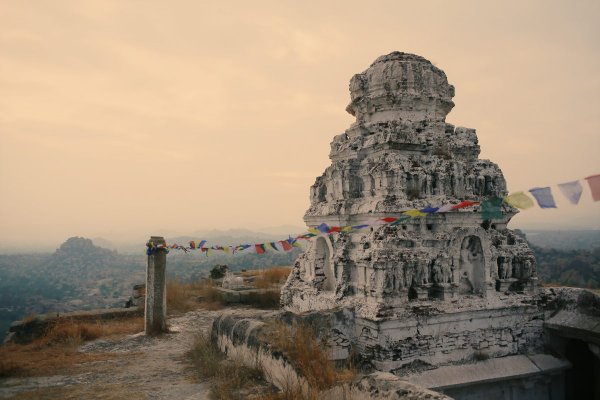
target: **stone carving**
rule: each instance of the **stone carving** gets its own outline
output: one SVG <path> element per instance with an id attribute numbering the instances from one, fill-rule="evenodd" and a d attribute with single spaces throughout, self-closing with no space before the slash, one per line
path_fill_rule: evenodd
<path id="1" fill-rule="evenodd" d="M 331 163 L 310 189 L 310 206 L 304 217 L 306 224 L 314 227 L 323 222 L 332 226 L 365 224 L 384 216 L 400 216 L 404 210 L 459 202 L 463 200 L 482 201 L 491 197 L 506 196 L 506 184 L 500 168 L 491 161 L 479 159 L 480 149 L 475 129 L 456 127 L 444 119 L 453 107 L 454 86 L 450 85 L 444 72 L 422 57 L 408 53 L 394 52 L 379 58 L 365 71 L 352 77 L 350 84 L 350 104 L 345 109 L 357 119 L 345 132 L 332 138 L 330 155 Z M 507 291 L 535 290 L 536 275 L 534 255 L 524 240 L 506 227 L 516 210 L 504 204 L 501 218 L 483 222 L 478 207 L 452 212 L 431 214 L 424 218 L 414 218 L 394 226 L 374 226 L 368 230 L 334 233 L 311 241 L 305 253 L 300 256 L 282 292 L 282 306 L 292 312 L 348 306 L 356 308 L 359 316 L 373 318 L 399 310 L 415 299 L 444 299 L 457 295 L 487 298 L 503 295 Z"/>

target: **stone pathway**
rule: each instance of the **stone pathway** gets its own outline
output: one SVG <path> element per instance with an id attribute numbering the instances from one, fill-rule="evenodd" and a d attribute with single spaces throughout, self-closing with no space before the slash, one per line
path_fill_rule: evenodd
<path id="1" fill-rule="evenodd" d="M 41 398 L 48 399 L 87 398 L 166 399 L 182 399 L 195 400 L 208 399 L 210 388 L 207 382 L 197 382 L 194 378 L 194 372 L 185 359 L 185 354 L 191 347 L 196 334 L 210 330 L 213 319 L 224 311 L 196 310 L 168 320 L 171 333 L 161 337 L 151 338 L 141 334 L 131 335 L 115 341 L 99 340 L 82 345 L 79 351 L 86 352 L 116 353 L 120 356 L 113 359 L 82 364 L 75 369 L 74 374 L 40 377 L 0 379 L 0 398 L 10 398 L 14 396 L 25 399 Z"/>

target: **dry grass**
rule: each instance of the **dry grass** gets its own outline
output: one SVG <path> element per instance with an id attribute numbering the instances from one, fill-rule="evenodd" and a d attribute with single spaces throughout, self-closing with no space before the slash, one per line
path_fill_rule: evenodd
<path id="1" fill-rule="evenodd" d="M 31 343 L 25 345 L 11 344 L 0 347 L 0 377 L 19 376 L 40 376 L 51 375 L 80 363 L 110 359 L 115 356 L 104 354 L 93 354 L 79 353 L 76 348 L 85 341 L 103 337 L 114 337 L 120 335 L 137 333 L 143 331 L 143 318 L 139 317 L 109 320 L 94 322 L 77 322 L 70 320 L 59 320 L 49 328 L 45 335 Z"/>
<path id="2" fill-rule="evenodd" d="M 224 355 L 220 351 L 211 341 L 209 334 L 198 334 L 195 339 L 191 350 L 187 352 L 187 355 L 194 366 L 196 374 L 200 378 L 209 378 L 215 376 L 222 360 L 224 359 Z"/>
<path id="3" fill-rule="evenodd" d="M 262 371 L 255 368 L 250 368 L 244 365 L 239 361 L 226 359 L 207 334 L 201 334 L 196 337 L 192 349 L 186 354 L 194 366 L 197 376 L 202 379 L 207 379 L 212 378 L 211 387 L 211 394 L 213 398 L 223 400 L 247 398 L 251 392 L 263 392 L 268 389 Z"/>
<path id="4" fill-rule="evenodd" d="M 255 276 L 256 278 L 254 284 L 256 288 L 262 289 L 275 288 L 279 288 L 287 279 L 291 270 L 291 267 L 276 267 L 263 270 L 254 270 L 242 272 L 242 276 L 247 277 Z"/>
<path id="5" fill-rule="evenodd" d="M 326 344 L 322 341 L 318 340 L 313 327 L 305 323 L 296 324 L 292 327 L 282 322 L 278 321 L 269 325 L 265 330 L 266 340 L 276 348 L 285 353 L 290 361 L 307 381 L 310 388 L 316 392 L 333 386 L 340 383 L 349 382 L 356 376 L 356 371 L 351 367 L 343 369 L 337 369 L 329 358 Z M 296 388 L 292 388 L 285 398 L 295 399 L 300 392 Z"/>
<path id="6" fill-rule="evenodd" d="M 203 283 L 199 282 L 193 283 L 184 283 L 179 280 L 168 281 L 166 290 L 167 298 L 167 310 L 170 312 L 187 312 L 198 308 L 199 306 L 197 298 L 202 295 L 204 287 Z"/>

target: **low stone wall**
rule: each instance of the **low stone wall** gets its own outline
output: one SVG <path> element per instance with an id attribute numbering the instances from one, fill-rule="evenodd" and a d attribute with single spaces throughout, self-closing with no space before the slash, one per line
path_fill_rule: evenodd
<path id="1" fill-rule="evenodd" d="M 85 311 L 80 311 L 60 314 L 56 313 L 42 315 L 27 319 L 13 322 L 9 328 L 9 332 L 3 343 L 11 343 L 26 344 L 42 336 L 51 325 L 60 321 L 68 320 L 82 322 L 127 318 L 143 315 L 144 310 L 140 308 L 121 308 L 117 309 L 101 309 Z"/>
<path id="2" fill-rule="evenodd" d="M 242 318 L 230 315 L 218 317 L 214 322 L 212 329 L 212 339 L 227 356 L 251 367 L 258 367 L 263 371 L 268 381 L 283 391 L 299 388 L 308 399 L 309 387 L 307 382 L 281 352 L 273 350 L 270 344 L 263 342 L 260 337 L 261 330 L 266 323 L 255 319 Z M 318 399 L 337 399 L 358 400 L 379 399 L 400 400 L 446 400 L 451 398 L 439 393 L 431 391 L 405 381 L 391 374 L 382 372 L 376 372 L 369 375 L 361 377 L 352 383 L 338 386 L 319 393 Z M 278 315 L 278 319 L 290 319 L 293 315 Z"/>

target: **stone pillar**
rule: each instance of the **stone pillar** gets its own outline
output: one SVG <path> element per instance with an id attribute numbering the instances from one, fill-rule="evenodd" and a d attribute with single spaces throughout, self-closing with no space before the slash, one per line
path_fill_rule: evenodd
<path id="1" fill-rule="evenodd" d="M 166 322 L 166 255 L 167 251 L 164 249 L 155 249 L 155 251 L 148 255 L 146 281 L 145 314 L 145 335 L 156 335 L 167 331 Z M 165 241 L 163 237 L 152 236 L 149 240 L 156 245 L 165 244 Z"/>

